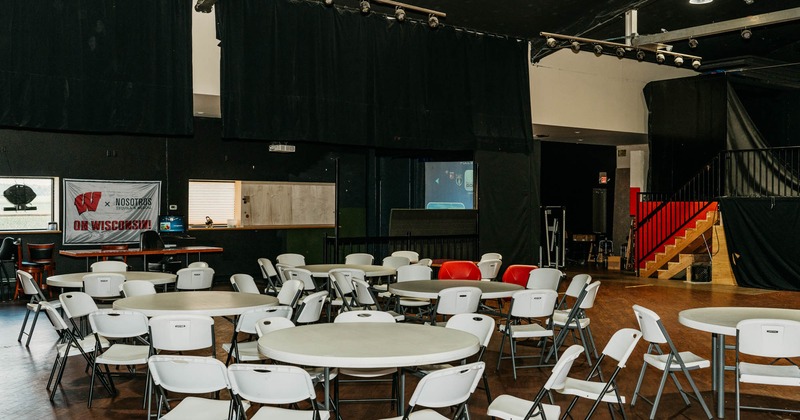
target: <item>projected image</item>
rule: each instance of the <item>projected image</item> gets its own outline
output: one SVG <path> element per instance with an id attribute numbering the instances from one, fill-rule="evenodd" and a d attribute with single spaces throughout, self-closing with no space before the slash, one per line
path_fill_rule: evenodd
<path id="1" fill-rule="evenodd" d="M 425 162 L 425 209 L 474 209 L 474 165 L 472 161 L 467 162 Z"/>

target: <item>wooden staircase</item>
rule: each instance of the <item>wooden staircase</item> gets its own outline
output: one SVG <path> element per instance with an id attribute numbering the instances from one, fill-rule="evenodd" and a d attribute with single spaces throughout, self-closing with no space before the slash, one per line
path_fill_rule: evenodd
<path id="1" fill-rule="evenodd" d="M 710 261 L 706 247 L 706 240 L 710 244 L 711 237 L 710 233 L 714 224 L 717 220 L 717 211 L 707 211 L 705 219 L 696 220 L 695 227 L 686 228 L 682 236 L 674 236 L 672 244 L 666 245 L 663 251 L 655 254 L 655 258 L 646 262 L 646 267 L 640 270 L 640 277 L 656 277 L 660 279 L 670 279 L 686 272 L 688 279 L 691 279 L 690 269 L 693 263 Z"/>

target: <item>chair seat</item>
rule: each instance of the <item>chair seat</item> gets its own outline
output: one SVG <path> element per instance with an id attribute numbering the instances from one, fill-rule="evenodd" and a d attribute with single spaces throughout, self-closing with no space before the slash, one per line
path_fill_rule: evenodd
<path id="1" fill-rule="evenodd" d="M 40 304 L 36 303 L 29 302 L 26 306 L 28 310 L 35 311 L 36 311 Z M 54 301 L 49 301 L 47 302 L 48 304 L 56 309 L 60 309 L 61 305 L 60 301 L 56 300 L 52 300 Z"/>
<path id="2" fill-rule="evenodd" d="M 88 353 L 94 351 L 96 346 L 96 341 L 94 335 L 90 335 L 82 339 L 78 340 L 78 345 L 82 348 L 84 352 Z M 67 343 L 57 344 L 57 350 L 60 357 L 64 357 L 67 346 Z M 107 348 L 110 344 L 107 339 L 101 336 L 101 348 Z M 70 353 L 68 356 L 79 354 L 73 343 L 70 347 Z"/>
<path id="3" fill-rule="evenodd" d="M 427 306 L 431 304 L 430 299 L 418 298 L 401 298 L 399 301 L 400 306 L 412 307 L 416 307 Z"/>
<path id="4" fill-rule="evenodd" d="M 500 332 L 504 332 L 509 328 L 511 337 L 516 338 L 550 337 L 553 336 L 553 331 L 538 324 L 519 324 L 508 326 L 504 324 L 499 326 Z"/>
<path id="5" fill-rule="evenodd" d="M 145 345 L 115 344 L 100 355 L 95 360 L 97 364 L 120 365 L 131 365 L 146 364 L 149 356 L 149 346 Z"/>
<path id="6" fill-rule="evenodd" d="M 558 392 L 567 395 L 573 395 L 592 400 L 597 400 L 606 383 L 581 380 L 567 377 L 565 379 L 563 389 L 557 389 Z M 602 402 L 613 403 L 618 403 L 615 393 L 611 387 L 602 397 Z M 620 401 L 624 404 L 626 400 L 624 395 L 620 395 Z"/>
<path id="7" fill-rule="evenodd" d="M 773 385 L 796 386 L 800 386 L 800 367 L 792 365 L 769 365 L 739 362 L 740 378 L 740 382 L 749 383 Z"/>
<path id="8" fill-rule="evenodd" d="M 487 413 L 488 416 L 508 420 L 523 420 L 532 406 L 532 401 L 527 400 L 510 395 L 504 394 L 492 401 L 488 408 Z M 543 404 L 542 405 L 546 419 L 559 419 L 561 413 L 561 409 L 558 405 Z M 543 418 L 540 415 L 530 417 L 533 419 Z"/>
<path id="9" fill-rule="evenodd" d="M 566 322 L 568 317 L 568 313 L 558 312 L 554 312 L 552 319 L 555 326 L 563 327 Z M 585 329 L 590 323 L 590 318 L 579 318 L 578 320 L 581 329 Z M 569 328 L 575 328 L 575 321 L 571 321 L 573 322 L 569 326 Z"/>
<path id="10" fill-rule="evenodd" d="M 249 420 L 270 420 L 274 419 L 291 420 L 315 420 L 314 412 L 310 410 L 297 410 L 285 409 L 277 407 L 266 406 L 259 409 Z M 322 420 L 326 420 L 330 418 L 329 412 L 323 411 L 319 411 L 320 416 L 318 417 Z"/>
<path id="11" fill-rule="evenodd" d="M 407 418 L 411 420 L 447 420 L 451 418 L 443 415 L 433 410 L 429 409 L 424 409 L 426 410 L 415 411 L 410 414 Z M 381 419 L 382 420 L 401 420 L 405 417 L 399 416 L 397 417 Z"/>
<path id="12" fill-rule="evenodd" d="M 378 377 L 395 374 L 398 370 L 395 368 L 361 368 L 357 369 L 347 368 L 340 368 L 339 371 L 340 374 L 362 378 L 371 378 Z"/>
<path id="13" fill-rule="evenodd" d="M 241 342 L 237 344 L 239 356 L 237 360 L 239 362 L 243 362 L 265 360 L 268 358 L 264 356 L 258 351 L 257 345 L 258 345 L 257 341 L 250 341 L 248 342 Z M 230 343 L 223 343 L 222 347 L 224 351 L 229 353 L 232 351 Z"/>
<path id="14" fill-rule="evenodd" d="M 684 352 L 680 352 L 679 354 L 685 365 L 688 369 L 693 369 L 708 368 L 710 365 L 710 361 L 702 358 L 688 351 Z M 660 355 L 654 354 L 644 354 L 644 361 L 648 364 L 662 371 L 666 368 L 666 362 L 669 355 L 667 354 Z M 674 358 L 671 363 L 670 370 L 680 370 L 680 365 Z"/>
<path id="15" fill-rule="evenodd" d="M 231 404 L 229 400 L 219 400 L 195 397 L 185 397 L 177 406 L 161 417 L 161 419 L 170 420 L 170 419 L 179 420 L 185 419 L 202 420 L 227 420 Z"/>

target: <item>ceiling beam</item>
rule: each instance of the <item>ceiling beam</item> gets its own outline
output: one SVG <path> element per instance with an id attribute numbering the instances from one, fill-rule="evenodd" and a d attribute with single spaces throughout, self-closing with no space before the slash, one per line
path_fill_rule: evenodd
<path id="1" fill-rule="evenodd" d="M 738 31 L 742 29 L 777 24 L 791 21 L 800 20 L 800 7 L 789 9 L 725 21 L 708 24 L 650 35 L 643 35 L 635 36 L 632 41 L 632 46 L 638 46 L 671 42 L 706 36 L 714 35 L 727 32 Z"/>

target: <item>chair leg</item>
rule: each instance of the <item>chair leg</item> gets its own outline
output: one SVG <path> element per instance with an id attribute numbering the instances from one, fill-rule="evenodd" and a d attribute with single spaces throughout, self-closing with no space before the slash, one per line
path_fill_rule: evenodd
<path id="1" fill-rule="evenodd" d="M 649 419 L 654 419 L 665 385 L 667 377 L 669 374 L 668 365 L 664 372 L 660 381 L 658 390 L 654 400 Z M 668 363 L 672 362 L 670 357 L 670 359 L 668 359 Z"/>
<path id="2" fill-rule="evenodd" d="M 690 373 L 688 370 L 684 370 L 684 373 L 697 399 L 704 411 L 708 419 L 712 419 L 713 417 L 700 392 L 692 378 Z"/>
<path id="3" fill-rule="evenodd" d="M 499 351 L 498 359 L 496 367 L 496 371 L 499 372 L 500 368 L 500 365 L 503 358 L 503 350 L 505 343 L 506 337 L 507 335 L 505 329 L 501 338 L 501 343 Z"/>
<path id="4" fill-rule="evenodd" d="M 24 333 L 28 318 L 31 311 L 31 310 L 26 308 L 26 313 L 23 322 L 22 326 L 21 326 L 18 338 L 18 342 L 21 342 L 22 337 Z"/>
<path id="5" fill-rule="evenodd" d="M 647 367 L 647 363 L 643 363 L 642 367 L 640 372 L 635 389 L 630 402 L 631 407 L 635 406 L 641 387 Z"/>
<path id="6" fill-rule="evenodd" d="M 27 334 L 28 334 L 28 337 L 26 341 L 26 347 L 29 347 L 30 342 L 35 329 L 39 314 L 40 314 L 40 309 L 41 308 L 37 307 L 30 329 Z"/>

